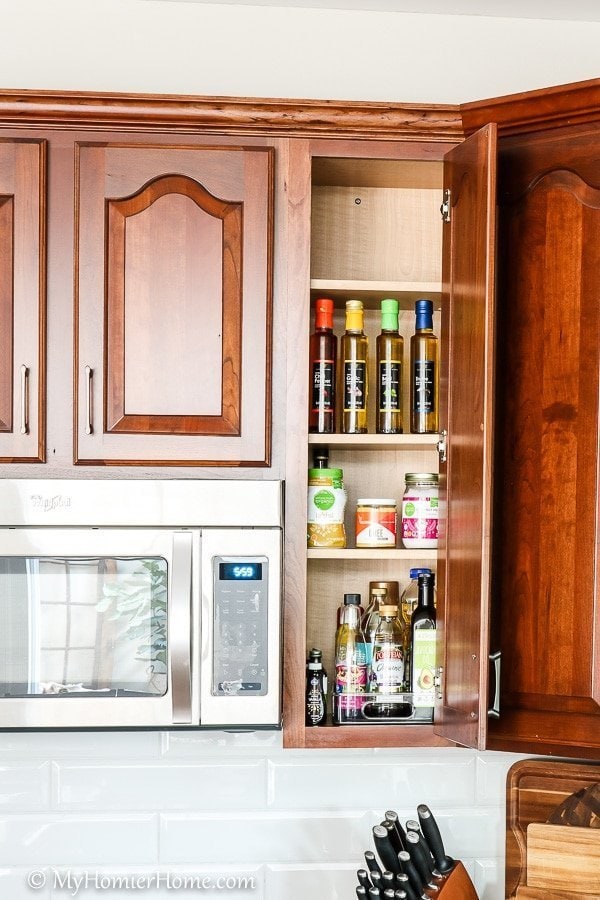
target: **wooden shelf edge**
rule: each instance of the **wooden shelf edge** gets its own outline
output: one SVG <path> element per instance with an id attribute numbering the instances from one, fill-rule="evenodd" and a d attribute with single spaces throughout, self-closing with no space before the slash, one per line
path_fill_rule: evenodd
<path id="1" fill-rule="evenodd" d="M 305 747 L 314 749 L 375 748 L 424 747 L 455 746 L 452 742 L 434 733 L 434 725 L 384 725 L 328 726 L 305 728 Z"/>
<path id="2" fill-rule="evenodd" d="M 348 559 L 371 559 L 422 560 L 437 561 L 437 549 L 414 549 L 354 548 L 335 549 L 325 548 L 308 548 L 307 553 L 307 559 L 329 559 L 333 560 Z"/>
<path id="3" fill-rule="evenodd" d="M 327 446 L 341 448 L 371 450 L 427 451 L 436 450 L 440 435 L 435 434 L 418 435 L 414 434 L 387 435 L 381 434 L 309 434 L 308 439 L 309 445 Z"/>

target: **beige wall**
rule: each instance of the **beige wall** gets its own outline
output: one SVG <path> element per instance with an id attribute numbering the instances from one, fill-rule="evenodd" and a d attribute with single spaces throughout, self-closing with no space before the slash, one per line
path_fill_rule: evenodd
<path id="1" fill-rule="evenodd" d="M 0 88 L 56 89 L 256 96 L 279 96 L 454 103 L 599 76 L 600 23 L 350 11 L 218 5 L 167 0 L 0 0 L 0 27 L 3 38 L 0 59 Z"/>

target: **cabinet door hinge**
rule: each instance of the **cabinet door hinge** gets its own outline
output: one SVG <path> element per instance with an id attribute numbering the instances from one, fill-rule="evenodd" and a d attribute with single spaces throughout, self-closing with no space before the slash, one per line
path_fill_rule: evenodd
<path id="1" fill-rule="evenodd" d="M 439 459 L 440 463 L 445 463 L 447 458 L 447 432 L 445 429 L 440 432 L 439 439 L 437 445 L 437 450 L 439 455 Z"/>
<path id="2" fill-rule="evenodd" d="M 436 696 L 437 701 L 443 699 L 443 666 L 437 666 L 435 670 L 434 680 L 434 684 Z"/>
<path id="3" fill-rule="evenodd" d="M 443 199 L 442 203 L 440 207 L 440 211 L 442 218 L 444 222 L 451 222 L 451 193 L 450 189 L 444 189 L 443 194 Z"/>

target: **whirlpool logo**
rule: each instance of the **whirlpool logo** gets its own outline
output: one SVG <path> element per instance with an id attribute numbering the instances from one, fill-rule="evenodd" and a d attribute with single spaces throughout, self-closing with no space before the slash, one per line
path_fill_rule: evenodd
<path id="1" fill-rule="evenodd" d="M 71 505 L 71 497 L 65 496 L 61 494 L 56 494 L 51 497 L 36 494 L 31 496 L 32 505 L 35 509 L 47 512 L 62 508 L 69 508 Z"/>

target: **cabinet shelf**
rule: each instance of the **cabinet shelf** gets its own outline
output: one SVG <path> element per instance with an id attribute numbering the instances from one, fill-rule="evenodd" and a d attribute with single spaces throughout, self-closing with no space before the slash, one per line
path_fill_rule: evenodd
<path id="1" fill-rule="evenodd" d="M 379 559 L 394 560 L 422 560 L 437 561 L 437 549 L 415 549 L 357 548 L 346 548 L 342 549 L 326 548 L 308 548 L 307 553 L 307 559 L 333 560 L 347 560 L 352 559 L 357 560 L 368 559 L 375 560 Z"/>
<path id="2" fill-rule="evenodd" d="M 340 449 L 344 448 L 356 450 L 424 451 L 435 450 L 440 436 L 436 434 L 405 434 L 395 435 L 373 434 L 337 434 L 309 434 L 308 439 L 309 445 L 327 446 Z"/>
<path id="3" fill-rule="evenodd" d="M 441 282 L 383 281 L 320 279 L 311 279 L 310 286 L 312 291 L 326 294 L 333 300 L 336 307 L 342 308 L 347 300 L 355 299 L 361 300 L 366 309 L 378 309 L 381 299 L 385 298 L 398 299 L 401 310 L 414 310 L 414 301 L 423 298 L 432 300 L 436 309 L 440 306 L 442 287 Z"/>
<path id="4" fill-rule="evenodd" d="M 431 724 L 418 725 L 408 724 L 404 725 L 379 724 L 375 725 L 330 725 L 305 728 L 305 748 L 378 748 L 410 746 L 452 746 L 451 742 L 435 734 Z"/>

